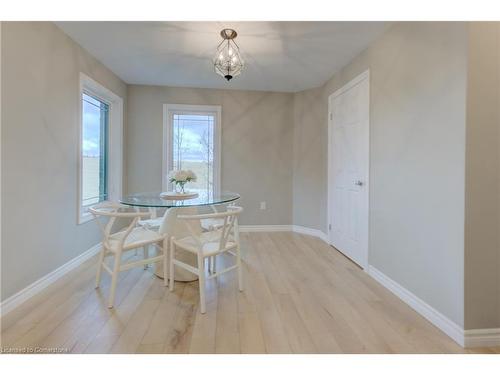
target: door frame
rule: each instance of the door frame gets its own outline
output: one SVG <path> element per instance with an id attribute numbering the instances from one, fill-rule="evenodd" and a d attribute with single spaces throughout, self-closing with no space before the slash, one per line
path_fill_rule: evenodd
<path id="1" fill-rule="evenodd" d="M 327 241 L 329 245 L 333 246 L 330 239 L 331 235 L 332 209 L 331 211 L 331 191 L 333 187 L 330 182 L 331 180 L 331 163 L 332 149 L 330 140 L 333 133 L 333 118 L 331 105 L 332 99 L 336 98 L 363 81 L 366 80 L 368 81 L 368 128 L 367 132 L 368 140 L 367 145 L 368 149 L 367 156 L 368 157 L 367 164 L 368 169 L 365 184 L 365 197 L 367 204 L 367 210 L 366 243 L 364 250 L 364 259 L 363 264 L 360 265 L 366 273 L 369 271 L 369 240 L 370 228 L 369 223 L 370 202 L 369 198 L 370 186 L 370 71 L 368 69 L 352 79 L 343 86 L 332 93 L 328 98 L 328 128 L 327 149 L 328 149 L 327 172 Z"/>

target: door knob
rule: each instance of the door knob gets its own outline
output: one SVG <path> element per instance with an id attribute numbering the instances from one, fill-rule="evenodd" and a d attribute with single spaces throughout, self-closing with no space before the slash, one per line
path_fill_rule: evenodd
<path id="1" fill-rule="evenodd" d="M 355 182 L 355 185 L 359 186 L 363 186 L 363 182 L 359 180 Z"/>

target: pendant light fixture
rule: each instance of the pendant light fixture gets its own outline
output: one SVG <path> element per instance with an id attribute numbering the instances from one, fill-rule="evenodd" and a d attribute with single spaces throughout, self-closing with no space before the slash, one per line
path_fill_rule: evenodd
<path id="1" fill-rule="evenodd" d="M 237 36 L 237 32 L 232 29 L 223 29 L 220 33 L 223 39 L 217 48 L 217 51 L 213 61 L 214 64 L 215 72 L 229 81 L 234 77 L 240 74 L 244 66 L 244 62 L 240 54 L 239 48 L 234 40 Z"/>

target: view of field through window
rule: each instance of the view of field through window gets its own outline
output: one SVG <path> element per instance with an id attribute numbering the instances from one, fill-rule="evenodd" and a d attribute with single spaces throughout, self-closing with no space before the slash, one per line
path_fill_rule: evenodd
<path id="1" fill-rule="evenodd" d="M 173 169 L 177 170 L 182 169 L 186 170 L 191 169 L 197 176 L 197 181 L 188 184 L 186 190 L 196 192 L 201 195 L 212 195 L 214 190 L 214 131 L 215 117 L 211 115 L 183 114 L 173 114 L 172 139 L 172 160 Z"/>
<path id="2" fill-rule="evenodd" d="M 82 93 L 82 197 L 82 206 L 86 206 L 98 203 L 107 199 L 107 140 L 109 109 L 109 105 L 85 93 Z"/>

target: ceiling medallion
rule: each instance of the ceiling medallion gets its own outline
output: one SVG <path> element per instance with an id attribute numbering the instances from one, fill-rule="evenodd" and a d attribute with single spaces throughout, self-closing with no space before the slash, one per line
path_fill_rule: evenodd
<path id="1" fill-rule="evenodd" d="M 237 32 L 232 29 L 223 29 L 220 34 L 223 39 L 217 48 L 217 51 L 213 61 L 215 72 L 229 81 L 240 74 L 244 66 L 244 62 L 240 54 L 239 48 L 234 40 L 237 36 Z"/>

